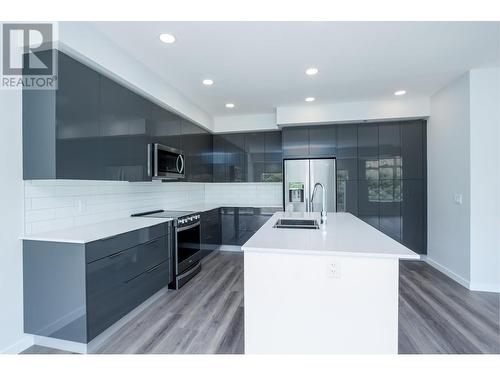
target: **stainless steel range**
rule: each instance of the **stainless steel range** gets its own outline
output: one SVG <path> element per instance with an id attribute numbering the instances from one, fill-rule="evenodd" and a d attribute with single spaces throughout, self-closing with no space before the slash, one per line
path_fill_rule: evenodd
<path id="1" fill-rule="evenodd" d="M 157 210 L 133 214 L 133 217 L 142 216 L 140 217 L 172 218 L 175 230 L 173 253 L 173 266 L 174 278 L 173 282 L 169 284 L 169 288 L 174 289 L 178 289 L 181 287 L 193 277 L 202 270 L 200 261 L 202 256 L 201 249 L 200 226 L 200 215 L 198 212 L 186 211 L 171 211 Z"/>

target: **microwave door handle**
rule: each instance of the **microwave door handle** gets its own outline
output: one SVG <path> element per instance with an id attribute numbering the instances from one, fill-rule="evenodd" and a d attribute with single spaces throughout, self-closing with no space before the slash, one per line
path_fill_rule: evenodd
<path id="1" fill-rule="evenodd" d="M 179 173 L 183 173 L 184 167 L 184 160 L 182 155 L 178 155 L 177 158 L 176 162 L 177 172 Z M 179 166 L 179 159 L 181 163 L 180 169 Z"/>

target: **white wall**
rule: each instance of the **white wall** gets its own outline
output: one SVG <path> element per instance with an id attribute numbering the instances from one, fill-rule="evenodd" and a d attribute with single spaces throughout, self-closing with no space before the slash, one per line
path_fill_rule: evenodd
<path id="1" fill-rule="evenodd" d="M 118 81 L 155 102 L 178 113 L 209 130 L 213 130 L 213 120 L 210 115 L 174 88 L 166 83 L 157 75 L 133 57 L 127 54 L 104 35 L 85 22 L 58 22 L 59 46 L 64 51 L 78 57 L 87 64 L 113 77 Z"/>
<path id="2" fill-rule="evenodd" d="M 469 101 L 469 74 L 466 73 L 431 97 L 431 116 L 427 126 L 428 212 L 428 259 L 438 264 L 441 268 L 463 284 L 467 286 L 470 278 L 469 245 L 470 241 L 469 228 L 470 206 L 470 173 L 469 130 L 470 126 Z M 454 203 L 454 194 L 463 194 L 463 205 L 458 205 Z"/>
<path id="3" fill-rule="evenodd" d="M 231 205 L 253 207 L 275 207 L 282 206 L 282 183 L 211 183 L 205 185 L 205 201 L 207 204 L 231 206 Z"/>
<path id="4" fill-rule="evenodd" d="M 263 114 L 235 115 L 236 116 L 222 116 L 214 118 L 214 130 L 216 133 L 233 132 L 255 131 L 278 130 L 275 113 L 271 113 L 269 114 L 265 113 Z"/>
<path id="5" fill-rule="evenodd" d="M 277 121 L 278 125 L 295 124 L 324 123 L 363 121 L 420 118 L 430 116 L 430 103 L 429 98 L 424 98 L 408 99 L 398 98 L 393 100 L 337 103 L 327 103 L 323 104 L 307 103 L 297 106 L 285 106 L 277 108 Z"/>
<path id="6" fill-rule="evenodd" d="M 32 339 L 23 334 L 22 261 L 21 242 L 17 239 L 23 231 L 23 212 L 22 151 L 22 115 L 21 92 L 9 90 L 0 90 L 0 116 L 1 120 L 0 133 L 0 159 L 2 164 L 0 178 L 0 281 L 0 298 L 1 302 L 0 317 L 0 352 L 16 352 L 23 349 L 32 343 Z"/>
<path id="7" fill-rule="evenodd" d="M 470 191 L 471 196 L 470 241 L 470 289 L 478 290 L 500 291 L 500 137 L 500 68 L 474 70 L 470 72 L 470 165 L 471 170 Z"/>
<path id="8" fill-rule="evenodd" d="M 25 233 L 29 234 L 61 229 L 127 217 L 133 213 L 161 209 L 170 209 L 174 210 L 189 206 L 204 204 L 204 183 L 186 183 L 180 182 L 162 183 L 158 181 L 141 183 L 135 183 L 112 181 L 46 180 L 25 182 Z"/>
<path id="9" fill-rule="evenodd" d="M 232 206 L 282 206 L 282 183 L 202 183 L 174 182 L 162 183 L 158 181 L 139 183 L 112 181 L 45 180 L 38 181 L 25 181 L 24 191 L 25 205 L 25 233 L 30 234 L 62 229 L 126 217 L 133 213 L 159 209 L 194 209 L 205 204 Z"/>

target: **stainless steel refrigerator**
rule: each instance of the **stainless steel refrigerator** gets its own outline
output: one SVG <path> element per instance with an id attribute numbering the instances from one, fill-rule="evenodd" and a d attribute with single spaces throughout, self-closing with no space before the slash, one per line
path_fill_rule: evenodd
<path id="1" fill-rule="evenodd" d="M 295 212 L 320 212 L 322 208 L 322 192 L 320 187 L 318 187 L 312 203 L 311 200 L 315 184 L 319 182 L 325 187 L 326 195 L 326 208 L 327 212 L 336 212 L 336 169 L 335 158 L 325 158 L 323 159 L 284 159 L 284 210 Z"/>

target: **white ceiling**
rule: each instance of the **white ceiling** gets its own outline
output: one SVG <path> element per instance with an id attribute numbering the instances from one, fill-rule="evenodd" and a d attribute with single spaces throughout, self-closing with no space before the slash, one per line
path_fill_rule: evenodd
<path id="1" fill-rule="evenodd" d="M 393 91 L 405 88 L 408 97 L 430 96 L 453 79 L 471 68 L 500 66 L 500 23 L 496 22 L 93 22 L 94 26 L 127 52 L 162 77 L 165 81 L 213 116 L 271 112 L 278 106 L 304 104 L 304 97 L 316 96 L 316 103 L 372 100 L 394 98 Z M 178 41 L 172 45 L 163 44 L 158 37 L 163 32 L 174 34 Z M 313 77 L 304 75 L 305 69 L 312 66 L 319 68 L 319 74 Z M 209 77 L 216 82 L 212 87 L 202 86 L 201 80 Z M 235 103 L 236 107 L 230 110 L 224 107 L 227 102 Z"/>

